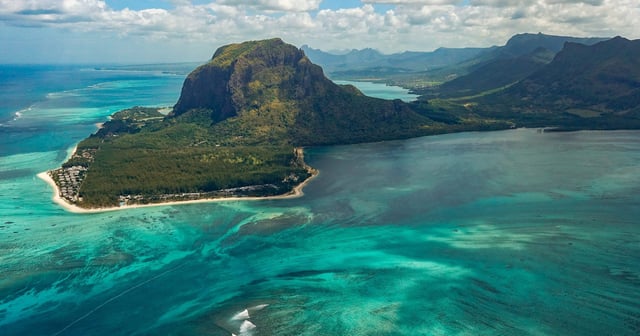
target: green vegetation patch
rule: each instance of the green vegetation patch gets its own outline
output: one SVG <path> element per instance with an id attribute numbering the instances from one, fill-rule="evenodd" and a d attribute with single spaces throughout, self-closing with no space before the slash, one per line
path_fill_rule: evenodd
<path id="1" fill-rule="evenodd" d="M 290 144 L 280 141 L 258 143 L 245 140 L 235 132 L 247 127 L 241 124 L 228 132 L 183 118 L 179 120 L 158 118 L 158 109 L 136 107 L 118 112 L 96 133 L 79 143 L 75 154 L 64 164 L 62 169 L 71 169 L 78 166 L 87 168 L 83 174 L 77 197 L 70 195 L 69 200 L 80 206 L 88 208 L 116 206 L 120 204 L 159 202 L 163 201 L 238 196 L 266 196 L 284 194 L 309 176 L 309 172 Z M 247 139 L 253 138 L 247 128 Z"/>
<path id="2" fill-rule="evenodd" d="M 567 113 L 578 116 L 584 118 L 591 118 L 600 117 L 602 113 L 601 112 L 587 109 L 573 108 L 565 110 Z"/>
<path id="3" fill-rule="evenodd" d="M 259 47 L 269 47 L 271 50 L 279 44 L 284 44 L 279 38 L 275 38 L 267 41 L 251 41 L 235 44 L 231 44 L 220 48 L 216 53 L 211 61 L 214 66 L 227 67 L 235 60 Z"/>
<path id="4" fill-rule="evenodd" d="M 138 197 L 142 203 L 150 202 L 157 197 L 175 198 L 184 193 L 195 193 L 205 197 L 209 194 L 226 189 L 250 186 L 269 186 L 266 191 L 262 188 L 254 188 L 255 193 L 245 193 L 249 195 L 261 195 L 282 194 L 290 190 L 294 185 L 286 180 L 294 175 L 296 181 L 303 181 L 308 175 L 303 166 L 294 164 L 296 159 L 292 147 L 282 146 L 278 147 L 262 146 L 214 147 L 210 146 L 177 148 L 147 149 L 113 144 L 102 148 L 97 153 L 95 163 L 90 166 L 80 190 L 83 201 L 79 204 L 86 207 L 116 206 L 120 196 Z"/>
<path id="5" fill-rule="evenodd" d="M 111 120 L 125 120 L 127 119 L 141 121 L 148 119 L 160 119 L 165 116 L 160 112 L 158 108 L 144 107 L 137 106 L 117 112 L 111 116 Z"/>

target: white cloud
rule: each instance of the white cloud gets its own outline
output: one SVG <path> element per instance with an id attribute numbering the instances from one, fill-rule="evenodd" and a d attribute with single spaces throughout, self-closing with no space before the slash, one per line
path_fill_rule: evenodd
<path id="1" fill-rule="evenodd" d="M 58 38 L 62 35 L 72 37 L 76 34 L 90 33 L 97 38 L 103 38 L 105 49 L 112 43 L 109 39 L 138 40 L 141 45 L 151 45 L 154 40 L 160 49 L 162 44 L 182 45 L 184 49 L 207 49 L 206 56 L 222 44 L 277 36 L 297 45 L 307 44 L 327 50 L 372 47 L 385 52 L 394 52 L 406 50 L 432 50 L 440 46 L 451 47 L 500 45 L 514 34 L 525 32 L 541 32 L 549 34 L 583 36 L 611 36 L 620 35 L 630 38 L 640 38 L 640 6 L 637 0 L 585 0 L 581 1 L 559 0 L 472 0 L 467 3 L 457 0 L 364 0 L 361 7 L 319 10 L 320 0 L 212 0 L 208 3 L 197 5 L 188 0 L 171 0 L 174 7 L 170 9 L 118 10 L 111 8 L 100 0 L 0 0 L 0 29 L 11 27 L 13 32 L 23 29 L 40 29 L 45 36 L 49 30 L 66 34 L 49 34 Z M 391 5 L 390 10 L 381 13 L 377 4 Z M 0 32 L 0 45 L 9 37 Z"/>
<path id="2" fill-rule="evenodd" d="M 605 0 L 587 0 L 583 1 L 567 0 L 547 0 L 545 1 L 549 4 L 586 4 L 595 6 L 599 6 L 603 4 Z"/>
<path id="3" fill-rule="evenodd" d="M 360 0 L 364 3 L 373 4 L 385 4 L 406 5 L 451 5 L 460 4 L 463 0 Z"/>
<path id="4" fill-rule="evenodd" d="M 333 10 L 323 10 L 318 13 L 316 17 L 322 26 L 327 32 L 340 33 L 355 35 L 365 34 L 369 32 L 369 29 L 374 29 L 379 28 L 384 21 L 383 17 L 375 12 L 373 7 L 370 5 L 366 5 L 360 8 L 356 8 Z"/>
<path id="5" fill-rule="evenodd" d="M 36 25 L 50 23 L 60 23 L 84 21 L 92 21 L 95 14 L 105 11 L 107 7 L 104 1 L 96 0 L 26 0 L 20 1 L 0 0 L 0 18 L 5 21 L 14 21 L 18 24 L 29 24 Z"/>
<path id="6" fill-rule="evenodd" d="M 219 0 L 218 2 L 222 4 L 233 5 L 244 5 L 256 9 L 262 10 L 285 11 L 301 12 L 315 10 L 319 7 L 321 0 Z"/>
<path id="7" fill-rule="evenodd" d="M 537 1 L 521 0 L 470 0 L 470 5 L 473 6 L 501 7 L 529 7 L 534 6 L 540 4 L 544 5 L 553 4 L 578 5 L 583 4 L 587 4 L 595 6 L 603 5 L 604 0 L 541 0 Z"/>

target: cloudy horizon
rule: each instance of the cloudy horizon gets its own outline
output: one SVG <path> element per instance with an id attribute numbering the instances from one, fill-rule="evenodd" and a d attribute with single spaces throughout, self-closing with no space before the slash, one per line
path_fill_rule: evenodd
<path id="1" fill-rule="evenodd" d="M 321 50 L 343 50 L 373 48 L 385 53 L 412 51 L 431 51 L 441 47 L 486 47 L 503 44 L 512 36 L 519 33 L 539 33 L 584 37 L 611 37 L 619 35 L 631 39 L 640 38 L 640 2 L 636 0 L 535 0 L 228 0 L 0 0 L 0 63 L 138 63 L 200 61 L 210 58 L 217 47 L 229 43 L 277 37 L 298 46 L 306 45 Z"/>

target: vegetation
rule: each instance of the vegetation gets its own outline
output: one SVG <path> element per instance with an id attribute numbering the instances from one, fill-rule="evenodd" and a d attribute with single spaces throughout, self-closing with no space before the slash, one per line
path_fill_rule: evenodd
<path id="1" fill-rule="evenodd" d="M 149 114 L 133 114 L 130 109 L 118 113 L 95 134 L 79 143 L 76 153 L 63 167 L 81 166 L 89 168 L 80 187 L 78 205 L 86 208 L 115 206 L 124 200 L 128 202 L 145 203 L 177 199 L 228 196 L 260 196 L 284 194 L 311 175 L 296 154 L 292 145 L 265 145 L 257 146 L 247 145 L 240 141 L 234 145 L 232 139 L 224 139 L 215 134 L 215 130 L 193 123 L 159 119 L 149 120 Z"/>
<path id="2" fill-rule="evenodd" d="M 174 195 L 186 193 L 210 193 L 227 189 L 251 186 L 256 188 L 246 190 L 243 195 L 271 195 L 287 193 L 295 185 L 308 177 L 308 173 L 302 165 L 293 165 L 294 156 L 291 147 L 214 147 L 204 146 L 179 149 L 174 147 L 170 148 L 142 149 L 125 146 L 119 141 L 103 148 L 98 153 L 95 164 L 90 167 L 80 191 L 84 206 L 112 206 L 118 204 L 118 196 L 131 195 L 142 196 L 143 202 L 148 202 L 161 195 Z M 234 197 L 241 194 L 235 191 Z"/>
<path id="3" fill-rule="evenodd" d="M 576 129 L 593 128 L 599 129 L 636 128 L 640 127 L 640 40 L 631 41 L 618 37 L 592 46 L 570 43 L 557 55 L 552 62 L 515 84 L 498 92 L 475 99 L 478 106 L 477 112 L 485 116 L 518 119 L 524 125 L 545 123 L 549 126 L 557 126 L 567 129 Z"/>
<path id="4" fill-rule="evenodd" d="M 474 71 L 466 75 L 458 77 L 450 81 L 446 82 L 432 90 L 425 90 L 427 97 L 456 98 L 468 96 L 481 95 L 485 93 L 511 85 L 525 78 L 543 67 L 546 63 L 550 62 L 553 55 L 549 50 L 537 50 L 534 54 L 530 54 L 511 59 L 497 59 L 477 67 Z M 544 54 L 547 57 L 539 57 Z"/>

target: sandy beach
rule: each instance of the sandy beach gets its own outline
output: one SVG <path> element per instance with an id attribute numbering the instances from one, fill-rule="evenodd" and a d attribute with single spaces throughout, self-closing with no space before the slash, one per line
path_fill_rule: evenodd
<path id="1" fill-rule="evenodd" d="M 71 213 L 97 213 L 147 207 L 167 206 L 176 205 L 200 203 L 239 201 L 249 201 L 272 200 L 296 198 L 304 195 L 303 188 L 314 178 L 318 175 L 318 171 L 305 164 L 305 166 L 312 175 L 295 187 L 289 192 L 283 195 L 259 197 L 233 197 L 211 198 L 206 198 L 195 200 L 175 201 L 144 204 L 124 205 L 124 206 L 105 208 L 83 208 L 70 203 L 60 197 L 60 191 L 55 182 L 47 172 L 42 172 L 36 175 L 52 187 L 53 191 L 52 201 Z"/>

